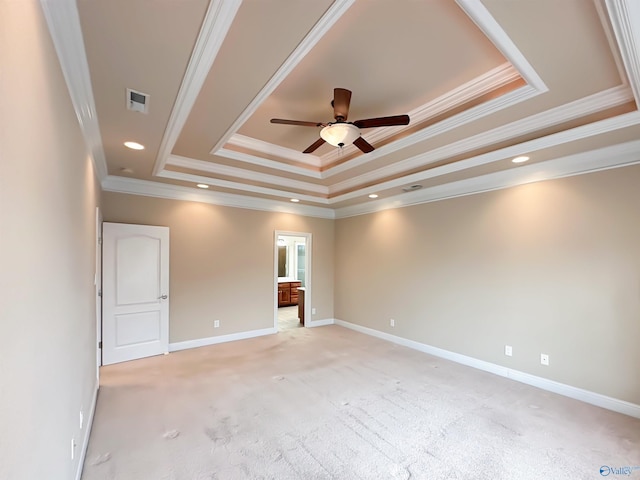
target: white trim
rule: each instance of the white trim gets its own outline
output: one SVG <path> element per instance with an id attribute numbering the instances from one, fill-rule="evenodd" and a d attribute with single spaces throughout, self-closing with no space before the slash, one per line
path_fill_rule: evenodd
<path id="1" fill-rule="evenodd" d="M 328 204 L 329 200 L 326 198 L 303 194 L 289 190 L 282 190 L 256 185 L 247 184 L 240 182 L 228 180 L 224 180 L 210 177 L 168 170 L 164 170 L 158 173 L 157 177 L 166 178 L 187 182 L 195 184 L 200 183 L 204 183 L 212 186 L 243 191 L 289 199 L 294 197 L 302 201 L 324 204 Z"/>
<path id="2" fill-rule="evenodd" d="M 352 189 L 358 186 L 391 176 L 457 155 L 507 140 L 548 127 L 596 113 L 604 109 L 623 104 L 633 99 L 629 87 L 619 86 L 592 95 L 530 116 L 460 140 L 344 181 L 329 186 L 330 194 Z M 509 147 L 523 153 L 583 138 L 592 135 L 632 125 L 640 121 L 640 114 L 633 118 L 622 115 L 539 138 Z M 478 159 L 493 158 L 502 159 L 505 148 L 458 162 L 449 167 L 456 171 L 475 166 Z M 406 139 L 402 139 L 368 154 L 368 161 L 390 154 L 388 147 L 394 147 Z M 354 167 L 355 163 L 341 165 L 326 171 L 327 177 Z M 350 192 L 349 194 L 332 198 L 334 203 L 362 195 L 362 192 Z M 428 170 L 423 178 L 432 178 L 434 171 Z M 429 131 L 430 127 L 413 135 Z M 385 188 L 383 184 L 378 186 L 378 190 Z"/>
<path id="3" fill-rule="evenodd" d="M 214 155 L 216 151 L 224 146 L 227 142 L 277 87 L 292 71 L 317 43 L 331 28 L 351 6 L 356 0 L 334 0 L 334 2 L 321 18 L 310 31 L 267 83 L 219 140 L 213 148 L 210 153 Z"/>
<path id="4" fill-rule="evenodd" d="M 102 227 L 103 219 L 100 207 L 96 207 L 95 222 L 96 233 L 95 268 L 94 284 L 95 288 L 96 330 L 96 342 L 95 346 L 96 352 L 96 380 L 99 385 L 100 366 L 102 365 L 102 350 L 100 347 L 102 340 L 102 251 Z"/>
<path id="5" fill-rule="evenodd" d="M 206 203 L 216 205 L 265 211 L 287 213 L 304 216 L 332 219 L 336 216 L 333 210 L 328 208 L 297 204 L 241 195 L 211 191 L 204 191 L 194 187 L 188 187 L 151 181 L 115 176 L 110 175 L 102 181 L 102 187 L 103 191 L 123 193 L 152 197 Z"/>
<path id="6" fill-rule="evenodd" d="M 308 327 L 306 319 L 311 318 L 311 308 L 313 292 L 312 287 L 312 255 L 313 249 L 312 234 L 308 232 L 302 232 L 279 230 L 274 230 L 274 268 L 273 272 L 274 282 L 274 328 L 278 331 L 278 245 L 277 241 L 279 236 L 301 237 L 305 237 L 305 305 L 304 307 L 305 327 Z"/>
<path id="7" fill-rule="evenodd" d="M 92 427 L 95 415 L 99 386 L 98 382 L 96 384 L 91 402 L 90 409 L 84 429 L 84 436 L 78 461 L 78 465 L 75 477 L 75 480 L 80 480 L 82 475 L 84 465 Z"/>
<path id="8" fill-rule="evenodd" d="M 242 0 L 211 0 L 188 65 L 158 151 L 153 171 L 154 175 L 158 174 L 164 167 L 168 156 L 171 152 L 184 125 L 223 42 L 239 8 Z"/>
<path id="9" fill-rule="evenodd" d="M 374 130 L 364 130 L 364 136 L 369 143 L 375 144 L 411 128 L 415 125 L 442 114 L 471 100 L 478 98 L 519 78 L 519 74 L 511 64 L 505 63 L 416 108 L 408 113 L 412 123 L 406 126 L 378 128 Z M 457 127 L 492 113 L 497 109 L 502 109 L 528 98 L 528 96 L 515 95 L 505 106 L 503 100 L 496 99 L 490 102 L 489 108 L 482 108 L 478 106 L 439 122 L 425 129 L 429 131 L 427 138 Z M 358 151 L 357 147 L 349 145 L 341 150 L 337 149 L 331 151 L 320 158 L 322 166 L 326 166 Z M 423 136 L 413 134 L 412 143 L 424 140 Z M 529 86 L 524 88 L 528 95 L 534 92 Z M 402 142 L 397 149 L 389 150 L 387 154 L 402 147 Z M 472 111 L 471 115 L 464 113 Z"/>
<path id="10" fill-rule="evenodd" d="M 640 108 L 640 4 L 635 0 L 606 0 L 609 16 L 615 35 L 629 81 L 634 94 L 637 107 Z"/>
<path id="11" fill-rule="evenodd" d="M 594 0 L 593 2 L 599 18 L 601 26 L 607 39 L 608 45 L 615 62 L 619 77 L 620 77 L 622 84 L 629 86 L 629 81 L 622 57 L 620 53 L 619 43 L 617 41 L 612 26 L 613 20 L 608 13 L 606 5 L 600 0 Z"/>
<path id="12" fill-rule="evenodd" d="M 484 93 L 487 88 L 510 81 L 520 75 L 527 81 L 528 85 L 491 100 L 383 147 L 365 156 L 360 155 L 320 173 L 320 178 L 328 178 L 409 146 L 532 98 L 548 90 L 544 83 L 504 31 L 479 0 L 459 0 L 459 6 L 479 27 L 511 63 L 502 65 L 451 91 L 435 100 L 412 111 L 412 115 L 421 121 L 449 108 L 466 99 L 475 97 Z M 234 133 L 258 107 L 301 59 L 297 48 L 266 86 L 209 153 L 230 158 L 229 151 L 222 152 L 224 146 Z M 367 133 L 363 137 L 369 141 L 378 141 L 408 127 L 391 127 Z M 346 155 L 356 151 L 355 147 L 349 146 L 342 152 L 334 150 L 320 157 L 321 165 L 326 166 Z M 278 162 L 263 160 L 253 155 L 239 155 L 235 151 L 233 159 L 273 168 Z M 313 44 L 307 46 L 305 42 L 313 34 L 313 30 L 298 48 L 305 47 L 304 54 L 319 40 L 314 38 Z M 274 146 L 268 147 L 271 152 L 282 147 Z M 310 172 L 304 170 L 298 173 L 311 176 Z M 260 140 L 251 147 L 259 149 Z M 284 158 L 290 158 L 290 151 Z M 286 165 L 281 169 L 289 170 Z M 345 6 L 344 11 L 351 5 Z"/>
<path id="13" fill-rule="evenodd" d="M 635 404 L 551 380 L 526 373 L 443 349 L 366 327 L 341 320 L 335 318 L 335 324 L 352 330 L 448 360 L 464 365 L 504 377 L 548 391 L 633 417 L 640 418 L 640 405 Z"/>
<path id="14" fill-rule="evenodd" d="M 188 349 L 201 347 L 247 339 L 274 334 L 277 333 L 277 329 L 271 328 L 240 332 L 231 334 L 184 341 L 172 343 L 169 344 L 169 352 L 174 352 Z"/>
<path id="15" fill-rule="evenodd" d="M 320 157 L 310 154 L 305 154 L 296 150 L 271 143 L 236 133 L 229 139 L 228 144 L 247 149 L 260 152 L 262 154 L 276 156 L 285 159 L 308 165 L 319 169 L 321 165 Z M 215 155 L 220 155 L 217 151 Z"/>
<path id="16" fill-rule="evenodd" d="M 288 172 L 317 179 L 323 178 L 322 174 L 319 170 L 315 170 L 305 167 L 294 166 L 283 162 L 271 160 L 242 152 L 221 148 L 215 152 L 215 156 L 218 156 L 230 159 L 264 167 Z"/>
<path id="17" fill-rule="evenodd" d="M 317 184 L 259 172 L 244 169 L 201 160 L 195 160 L 190 158 L 174 155 L 170 155 L 166 164 L 206 172 L 211 174 L 242 178 L 244 180 L 256 181 L 274 185 L 281 186 L 292 189 L 307 190 L 321 195 L 328 196 L 330 189 L 326 186 Z M 241 184 L 243 189 L 247 189 L 247 185 Z"/>
<path id="18" fill-rule="evenodd" d="M 461 196 L 514 187 L 520 185 L 582 174 L 591 173 L 596 171 L 633 165 L 640 163 L 640 140 L 611 146 L 532 164 L 458 181 L 426 188 L 415 192 L 388 197 L 375 202 L 361 204 L 340 208 L 335 211 L 336 218 L 342 218 L 447 199 Z"/>
<path id="19" fill-rule="evenodd" d="M 96 177 L 101 181 L 108 175 L 107 166 L 100 131 L 93 94 L 89 68 L 84 43 L 78 10 L 75 0 L 39 0 L 41 4 L 70 96 L 81 130 L 93 164 Z"/>
<path id="20" fill-rule="evenodd" d="M 525 86 L 489 101 L 471 108 L 460 113 L 396 141 L 381 147 L 366 155 L 360 155 L 351 160 L 330 168 L 323 172 L 323 178 L 328 178 L 395 152 L 459 127 L 465 124 L 478 119 L 539 95 L 537 91 L 529 86 Z M 365 134 L 364 139 L 368 138 Z"/>
<path id="21" fill-rule="evenodd" d="M 307 196 L 304 200 L 319 203 L 334 204 L 370 193 L 361 189 L 355 190 L 358 186 L 373 182 L 386 177 L 396 176 L 402 172 L 501 141 L 598 112 L 604 109 L 623 104 L 633 99 L 632 93 L 629 87 L 621 85 L 522 119 L 505 126 L 498 127 L 493 129 L 335 184 L 327 187 L 311 184 L 318 193 L 329 194 L 347 190 L 353 190 L 330 199 Z M 629 126 L 638 123 L 640 115 L 636 112 L 626 114 L 550 135 L 458 162 L 379 184 L 372 188 L 378 191 L 501 160 L 510 155 L 517 155 Z M 239 152 L 225 151 L 227 157 L 285 171 L 310 176 L 327 178 L 365 162 L 369 162 L 410 144 L 419 136 L 437 135 L 436 129 L 449 128 L 445 124 L 457 118 L 453 117 L 377 150 L 366 156 L 361 156 L 321 173 L 268 160 Z M 179 178 L 175 172 L 158 175 L 181 180 L 209 183 L 224 187 L 277 196 L 293 196 L 294 192 L 277 190 L 235 182 L 212 180 L 207 177 L 187 179 Z M 181 160 L 169 160 L 174 165 L 216 173 L 240 176 L 245 170 L 182 157 L 173 157 Z M 253 180 L 280 185 L 293 189 L 305 187 L 306 182 L 284 179 L 271 175 L 253 172 L 249 174 Z M 495 102 L 503 101 L 502 97 Z M 409 139 L 410 143 L 403 145 Z"/>
<path id="22" fill-rule="evenodd" d="M 315 320 L 310 320 L 308 325 L 307 326 L 311 328 L 323 326 L 332 325 L 335 323 L 335 319 L 331 318 L 327 319 Z"/>
<path id="23" fill-rule="evenodd" d="M 480 0 L 456 0 L 457 4 L 495 46 L 509 61 L 518 71 L 526 81 L 530 85 L 541 94 L 549 90 L 544 82 L 507 34 L 489 12 Z"/>

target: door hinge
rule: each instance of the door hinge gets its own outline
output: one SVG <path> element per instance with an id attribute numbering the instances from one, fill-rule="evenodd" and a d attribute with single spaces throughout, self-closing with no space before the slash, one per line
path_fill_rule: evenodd
<path id="1" fill-rule="evenodd" d="M 101 349 L 102 349 L 102 341 L 98 342 L 98 348 Z"/>
<path id="2" fill-rule="evenodd" d="M 102 291 L 100 288 L 98 291 L 98 297 L 102 297 Z"/>
<path id="3" fill-rule="evenodd" d="M 98 237 L 98 244 L 101 245 L 102 245 L 103 240 L 102 237 Z"/>

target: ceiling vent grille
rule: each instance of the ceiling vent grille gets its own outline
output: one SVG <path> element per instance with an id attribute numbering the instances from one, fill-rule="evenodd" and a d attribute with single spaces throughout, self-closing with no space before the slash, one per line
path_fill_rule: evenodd
<path id="1" fill-rule="evenodd" d="M 149 99 L 149 95 L 144 93 L 127 88 L 126 91 L 126 101 L 128 110 L 134 111 L 146 114 L 148 113 Z"/>
<path id="2" fill-rule="evenodd" d="M 419 184 L 415 184 L 410 186 L 409 186 L 402 189 L 404 192 L 410 192 L 422 189 L 423 187 L 423 186 Z"/>

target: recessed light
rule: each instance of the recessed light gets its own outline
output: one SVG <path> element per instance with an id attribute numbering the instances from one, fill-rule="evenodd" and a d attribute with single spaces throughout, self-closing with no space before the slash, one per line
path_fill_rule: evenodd
<path id="1" fill-rule="evenodd" d="M 204 189 L 208 189 L 209 187 L 209 185 L 203 184 L 200 183 L 200 184 L 195 185 L 199 188 Z"/>
<path id="2" fill-rule="evenodd" d="M 513 163 L 522 163 L 528 161 L 530 158 L 527 156 L 519 156 L 513 159 L 512 160 Z"/>
<path id="3" fill-rule="evenodd" d="M 294 203 L 298 203 L 299 201 L 300 200 L 296 198 L 293 198 L 289 200 Z"/>
<path id="4" fill-rule="evenodd" d="M 367 196 L 370 197 L 368 198 L 374 199 L 378 198 L 378 195 L 376 194 L 371 194 Z"/>
<path id="5" fill-rule="evenodd" d="M 131 149 L 138 150 L 142 150 L 146 147 L 136 142 L 128 141 L 123 143 L 125 144 L 124 145 L 129 148 Z"/>

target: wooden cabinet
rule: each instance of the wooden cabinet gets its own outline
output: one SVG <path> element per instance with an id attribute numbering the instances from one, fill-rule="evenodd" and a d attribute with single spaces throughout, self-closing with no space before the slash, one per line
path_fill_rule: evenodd
<path id="1" fill-rule="evenodd" d="M 305 326 L 305 317 L 304 313 L 305 307 L 305 289 L 306 288 L 302 287 L 298 289 L 298 317 L 302 325 Z"/>
<path id="2" fill-rule="evenodd" d="M 278 307 L 285 306 L 297 305 L 299 296 L 298 295 L 298 289 L 301 285 L 301 281 L 296 281 L 292 282 L 278 282 Z"/>

